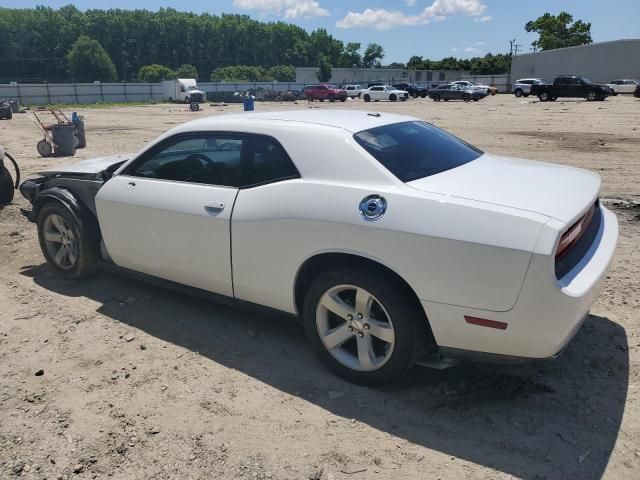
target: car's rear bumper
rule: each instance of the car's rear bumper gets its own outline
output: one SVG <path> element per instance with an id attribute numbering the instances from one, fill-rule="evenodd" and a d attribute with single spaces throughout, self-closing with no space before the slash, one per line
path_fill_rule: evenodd
<path id="1" fill-rule="evenodd" d="M 473 309 L 426 301 L 422 302 L 437 342 L 440 347 L 517 357 L 544 358 L 556 356 L 575 335 L 599 293 L 614 255 L 618 234 L 618 221 L 613 213 L 602 207 L 602 221 L 595 240 L 581 261 L 560 280 L 555 280 L 553 261 L 546 255 L 533 254 L 530 265 L 517 301 L 513 308 L 505 312 L 498 312 Z"/>

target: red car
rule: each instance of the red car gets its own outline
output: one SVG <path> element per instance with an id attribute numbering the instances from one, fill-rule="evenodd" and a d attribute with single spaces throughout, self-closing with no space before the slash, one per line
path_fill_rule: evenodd
<path id="1" fill-rule="evenodd" d="M 303 96 L 311 101 L 318 100 L 322 102 L 326 99 L 332 102 L 339 100 L 342 102 L 346 102 L 347 95 L 346 91 L 339 89 L 337 86 L 329 84 L 321 84 L 304 87 Z"/>

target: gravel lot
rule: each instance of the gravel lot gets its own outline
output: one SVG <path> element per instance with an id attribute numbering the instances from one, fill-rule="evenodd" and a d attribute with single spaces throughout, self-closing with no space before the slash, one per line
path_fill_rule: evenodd
<path id="1" fill-rule="evenodd" d="M 302 327 L 293 321 L 223 306 L 106 273 L 81 282 L 63 281 L 48 271 L 38 245 L 35 228 L 18 211 L 28 203 L 20 197 L 0 211 L 0 478 L 237 479 L 373 479 L 640 478 L 640 323 L 640 100 L 619 96 L 603 102 L 564 101 L 545 103 L 504 95 L 469 104 L 422 99 L 395 103 L 313 104 L 313 108 L 350 108 L 411 114 L 445 128 L 487 151 L 578 166 L 601 173 L 605 201 L 617 213 L 621 228 L 617 257 L 604 288 L 583 328 L 558 360 L 524 366 L 461 365 L 443 372 L 417 368 L 398 384 L 377 390 L 350 385 L 331 375 L 314 356 L 304 338 Z M 100 155 L 135 151 L 169 127 L 194 118 L 240 111 L 239 105 L 209 106 L 194 114 L 178 104 L 79 110 L 86 118 L 88 146 L 73 158 L 40 159 L 34 148 L 40 136 L 26 113 L 0 123 L 0 141 L 21 164 L 25 177 L 41 168 Z M 257 104 L 257 109 L 311 108 L 305 101 L 297 104 Z"/>

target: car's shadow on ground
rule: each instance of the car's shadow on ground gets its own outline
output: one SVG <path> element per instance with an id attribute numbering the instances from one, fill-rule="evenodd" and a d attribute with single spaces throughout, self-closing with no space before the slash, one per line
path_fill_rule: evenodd
<path id="1" fill-rule="evenodd" d="M 24 268 L 23 274 L 32 277 L 39 286 L 63 295 L 87 297 L 101 303 L 98 312 L 163 340 L 197 352 L 217 363 L 238 370 L 282 391 L 302 398 L 344 418 L 354 419 L 413 443 L 462 459 L 522 478 L 567 478 L 596 479 L 602 476 L 617 438 L 626 401 L 629 369 L 626 334 L 623 328 L 606 318 L 591 315 L 575 339 L 559 359 L 544 363 L 509 367 L 462 365 L 443 371 L 415 368 L 399 383 L 380 389 L 357 387 L 338 379 L 322 366 L 307 344 L 302 327 L 289 318 L 253 313 L 166 290 L 105 272 L 82 282 L 64 281 L 55 276 L 45 265 Z M 124 309 L 117 304 L 128 297 L 136 297 L 136 302 Z M 345 392 L 342 398 L 329 400 L 328 390 Z"/>

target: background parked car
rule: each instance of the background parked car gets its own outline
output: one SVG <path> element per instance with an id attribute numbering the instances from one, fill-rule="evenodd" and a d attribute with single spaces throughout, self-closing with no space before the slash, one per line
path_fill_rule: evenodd
<path id="1" fill-rule="evenodd" d="M 531 90 L 531 94 L 537 96 L 540 101 L 555 101 L 558 97 L 584 98 L 589 101 L 602 100 L 609 96 L 611 91 L 608 86 L 595 84 L 585 77 L 573 75 L 563 75 L 555 78 L 553 84 L 548 84 L 532 85 Z"/>
<path id="2" fill-rule="evenodd" d="M 346 92 L 330 84 L 322 84 L 318 85 L 306 86 L 303 91 L 304 97 L 311 101 L 317 100 L 321 101 L 328 100 L 332 102 L 339 100 L 342 102 L 346 101 L 347 96 Z"/>
<path id="3" fill-rule="evenodd" d="M 361 96 L 361 92 L 364 88 L 360 85 L 354 85 L 349 84 L 341 86 L 341 90 L 345 91 L 348 97 L 354 98 L 358 98 Z"/>
<path id="4" fill-rule="evenodd" d="M 512 88 L 512 93 L 517 97 L 528 97 L 530 94 L 532 84 L 533 85 L 538 85 L 547 83 L 544 79 L 534 78 L 527 79 L 517 79 Z"/>
<path id="5" fill-rule="evenodd" d="M 398 83 L 391 85 L 400 90 L 408 91 L 409 95 L 415 98 L 419 97 L 424 98 L 428 95 L 428 89 L 423 87 L 418 86 L 417 84 L 411 83 Z"/>
<path id="6" fill-rule="evenodd" d="M 621 79 L 617 80 L 613 80 L 605 85 L 610 88 L 613 96 L 620 94 L 632 94 L 636 91 L 636 87 L 640 85 L 640 81 L 631 79 Z"/>
<path id="7" fill-rule="evenodd" d="M 398 100 L 404 101 L 409 98 L 409 94 L 407 91 L 396 89 L 395 87 L 388 85 L 379 85 L 377 86 L 373 86 L 363 91 L 362 96 L 365 102 L 384 100 L 388 100 L 394 102 Z"/>
<path id="8" fill-rule="evenodd" d="M 638 85 L 635 90 L 634 92 L 634 96 L 638 98 L 640 98 L 640 85 Z"/>
<path id="9" fill-rule="evenodd" d="M 456 81 L 451 83 L 459 85 L 476 90 L 482 90 L 485 95 L 495 95 L 498 91 L 496 87 L 464 80 Z"/>
<path id="10" fill-rule="evenodd" d="M 484 91 L 478 89 L 474 90 L 459 84 L 449 84 L 447 85 L 442 85 L 429 91 L 429 97 L 435 101 L 445 100 L 446 101 L 452 100 L 477 101 L 485 97 Z"/>

